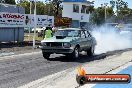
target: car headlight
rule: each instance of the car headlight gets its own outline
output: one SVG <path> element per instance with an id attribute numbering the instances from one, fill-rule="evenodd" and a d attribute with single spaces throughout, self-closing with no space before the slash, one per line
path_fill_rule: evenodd
<path id="1" fill-rule="evenodd" d="M 44 46 L 48 45 L 44 42 L 41 42 L 42 47 L 43 46 Z"/>
<path id="2" fill-rule="evenodd" d="M 70 48 L 71 46 L 71 44 L 69 43 L 63 43 L 63 46 L 67 48 Z"/>

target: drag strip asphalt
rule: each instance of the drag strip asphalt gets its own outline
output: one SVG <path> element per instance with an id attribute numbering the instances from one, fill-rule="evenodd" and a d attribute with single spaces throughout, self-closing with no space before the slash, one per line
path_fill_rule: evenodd
<path id="1" fill-rule="evenodd" d="M 116 54 L 116 55 L 120 54 L 119 55 L 126 51 L 128 51 L 132 49 L 128 49 L 126 50 L 121 50 L 113 51 L 97 55 L 91 56 L 93 57 L 89 57 L 86 55 L 81 55 L 81 57 L 79 59 L 75 60 L 70 60 L 66 58 L 67 57 L 61 55 L 57 55 L 55 54 L 50 57 L 53 58 L 49 61 L 43 58 L 41 52 L 29 54 L 14 55 L 10 56 L 0 57 L 0 88 L 16 88 L 23 85 L 41 78 L 55 73 L 58 72 L 74 67 L 76 67 L 83 64 L 92 62 L 98 60 L 104 59 L 106 57 L 111 56 Z"/>

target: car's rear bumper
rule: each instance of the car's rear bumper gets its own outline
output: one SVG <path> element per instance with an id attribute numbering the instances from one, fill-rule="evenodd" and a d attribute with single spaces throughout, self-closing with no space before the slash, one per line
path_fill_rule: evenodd
<path id="1" fill-rule="evenodd" d="M 40 49 L 42 49 L 42 52 L 54 53 L 61 54 L 66 54 L 71 53 L 75 50 L 73 48 L 69 48 L 59 47 L 47 47 L 39 46 Z"/>

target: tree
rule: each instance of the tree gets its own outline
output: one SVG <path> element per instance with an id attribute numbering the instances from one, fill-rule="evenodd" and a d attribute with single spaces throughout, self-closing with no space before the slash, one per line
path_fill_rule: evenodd
<path id="1" fill-rule="evenodd" d="M 47 0 L 47 2 L 51 2 L 53 6 L 53 11 L 55 16 L 59 16 L 62 15 L 62 5 L 61 7 L 62 0 Z"/>
<path id="2" fill-rule="evenodd" d="M 48 3 L 46 3 L 44 9 L 44 13 L 47 15 L 54 16 L 55 15 L 54 11 L 54 7 L 52 3 L 50 2 Z"/>
<path id="3" fill-rule="evenodd" d="M 117 0 L 115 1 L 111 0 L 110 3 L 112 8 L 116 8 L 117 18 L 116 16 L 117 22 L 122 22 L 124 17 L 125 16 L 129 14 L 128 7 L 128 3 L 122 0 Z"/>
<path id="4" fill-rule="evenodd" d="M 5 0 L 3 1 L 7 4 L 10 4 L 15 5 L 16 4 L 15 0 Z"/>
<path id="5" fill-rule="evenodd" d="M 99 25 L 104 23 L 105 21 L 105 8 L 103 7 L 99 7 L 96 9 L 95 10 L 90 16 L 90 21 L 92 24 L 96 24 Z M 114 14 L 114 12 L 112 8 L 111 7 L 107 7 L 106 9 L 107 13 L 107 20 L 111 18 Z"/>
<path id="6" fill-rule="evenodd" d="M 117 15 L 118 17 L 119 12 L 127 8 L 128 8 L 128 3 L 122 0 L 117 0 L 115 1 L 111 0 L 110 3 L 112 8 L 116 7 L 114 8 L 116 8 Z"/>
<path id="7" fill-rule="evenodd" d="M 94 10 L 95 11 L 94 7 L 95 6 L 91 5 L 89 7 L 89 11 L 91 14 Z"/>
<path id="8" fill-rule="evenodd" d="M 51 2 L 47 3 L 43 3 L 42 1 L 37 1 L 36 4 L 36 11 L 37 15 L 49 15 L 54 16 L 55 13 L 54 12 L 53 8 L 54 8 L 52 3 Z M 27 0 L 19 0 L 18 4 L 16 5 L 21 6 L 24 8 L 25 8 L 25 13 L 28 14 L 30 13 L 30 2 Z M 34 10 L 34 2 L 32 2 L 32 14 Z"/>
<path id="9" fill-rule="evenodd" d="M 23 6 L 21 7 L 25 8 L 25 13 L 28 14 L 30 13 L 30 2 L 29 2 L 26 0 L 20 0 L 17 5 L 19 6 Z"/>
<path id="10" fill-rule="evenodd" d="M 119 14 L 122 16 L 119 16 L 123 18 L 122 19 L 120 18 L 124 23 L 127 23 L 132 22 L 132 9 L 129 8 L 121 10 Z"/>

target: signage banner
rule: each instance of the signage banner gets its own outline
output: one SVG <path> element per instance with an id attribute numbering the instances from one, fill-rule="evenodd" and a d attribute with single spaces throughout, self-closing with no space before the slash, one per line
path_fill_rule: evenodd
<path id="1" fill-rule="evenodd" d="M 0 12 L 0 27 L 34 27 L 34 14 L 24 14 L 14 13 L 10 13 Z M 37 22 L 36 26 L 39 27 L 44 27 L 49 25 L 52 26 L 54 25 L 54 16 L 42 15 L 36 15 L 36 24 Z"/>
<path id="2" fill-rule="evenodd" d="M 48 21 L 47 23 L 48 16 L 46 15 L 37 15 L 36 18 L 36 24 L 37 22 L 36 26 L 39 27 L 43 27 L 48 25 Z M 26 14 L 25 15 L 25 19 L 26 17 L 25 22 L 25 27 L 34 27 L 34 15 Z"/>
<path id="3" fill-rule="evenodd" d="M 49 25 L 55 26 L 54 25 L 54 16 L 48 16 L 47 23 Z"/>
<path id="4" fill-rule="evenodd" d="M 14 13 L 10 13 L 0 12 L 0 27 L 24 27 L 25 21 L 25 15 L 23 14 Z"/>

